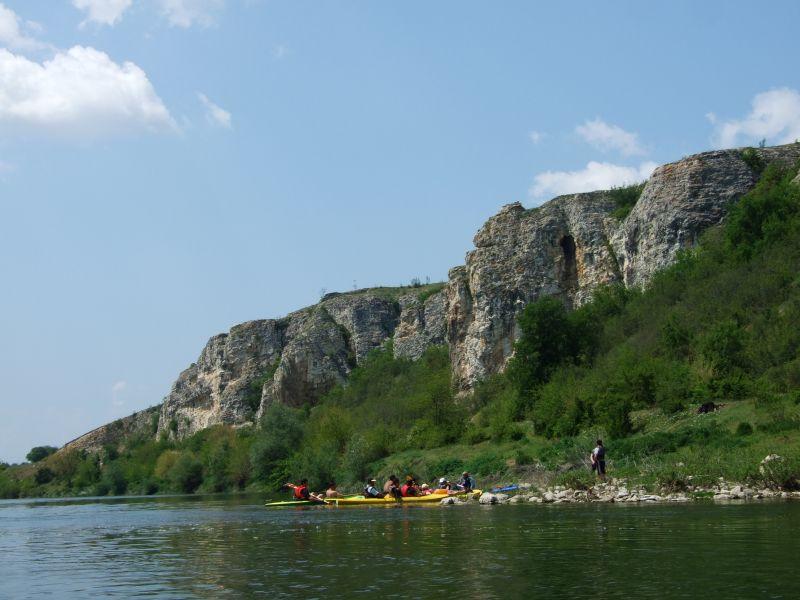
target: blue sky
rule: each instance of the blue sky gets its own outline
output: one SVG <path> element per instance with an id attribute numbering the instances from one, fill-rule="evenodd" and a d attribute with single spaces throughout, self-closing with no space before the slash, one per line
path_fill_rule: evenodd
<path id="1" fill-rule="evenodd" d="M 800 136 L 799 3 L 707 2 L 329 2 L 237 0 L 2 0 L 0 7 L 0 341 L 0 460 L 19 461 L 33 445 L 62 443 L 98 425 L 161 401 L 177 374 L 196 358 L 209 336 L 244 320 L 280 316 L 318 300 L 319 291 L 408 282 L 413 277 L 445 279 L 448 268 L 462 263 L 476 229 L 503 204 L 518 200 L 531 207 L 559 193 L 616 185 L 645 177 L 655 165 L 714 147 L 792 141 Z"/>

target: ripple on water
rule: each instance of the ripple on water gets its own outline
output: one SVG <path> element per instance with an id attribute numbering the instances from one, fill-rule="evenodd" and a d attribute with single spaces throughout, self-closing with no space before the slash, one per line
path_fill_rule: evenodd
<path id="1" fill-rule="evenodd" d="M 406 507 L 389 509 L 264 509 L 259 503 L 170 499 L 149 500 L 28 503 L 0 503 L 0 576 L 2 595 L 17 598 L 48 596 L 63 598 L 152 596 L 162 598 L 203 598 L 255 596 L 290 597 L 301 591 L 304 597 L 377 593 L 386 598 L 406 596 L 410 581 L 422 595 L 468 591 L 469 597 L 516 597 L 542 595 L 684 598 L 704 596 L 795 598 L 795 562 L 799 549 L 800 504 L 749 504 L 722 508 L 712 505 L 627 507 L 599 506 Z"/>

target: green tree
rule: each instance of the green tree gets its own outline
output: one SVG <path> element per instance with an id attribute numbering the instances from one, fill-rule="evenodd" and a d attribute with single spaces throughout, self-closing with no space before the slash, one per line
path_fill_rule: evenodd
<path id="1" fill-rule="evenodd" d="M 253 474 L 256 478 L 265 481 L 269 480 L 271 475 L 282 463 L 300 449 L 303 432 L 303 425 L 300 411 L 276 402 L 266 409 L 261 420 L 260 426 L 250 451 L 250 458 Z"/>
<path id="2" fill-rule="evenodd" d="M 182 452 L 170 470 L 168 476 L 170 482 L 176 490 L 186 493 L 192 493 L 203 483 L 203 468 L 202 463 L 198 460 L 189 452 Z"/>
<path id="3" fill-rule="evenodd" d="M 57 448 L 52 446 L 38 446 L 32 448 L 26 456 L 27 460 L 32 463 L 36 463 L 53 454 L 57 451 Z"/>

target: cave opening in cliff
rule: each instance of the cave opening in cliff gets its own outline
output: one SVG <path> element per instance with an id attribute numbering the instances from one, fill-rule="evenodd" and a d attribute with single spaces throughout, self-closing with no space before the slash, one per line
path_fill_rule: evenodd
<path id="1" fill-rule="evenodd" d="M 577 274 L 576 251 L 576 247 L 574 239 L 571 235 L 564 235 L 559 242 L 563 254 L 563 258 L 561 278 L 562 285 L 565 290 L 577 287 Z"/>

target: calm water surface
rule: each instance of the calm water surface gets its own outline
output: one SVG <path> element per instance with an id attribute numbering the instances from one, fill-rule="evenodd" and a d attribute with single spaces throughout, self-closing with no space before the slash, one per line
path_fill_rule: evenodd
<path id="1" fill-rule="evenodd" d="M 575 505 L 327 508 L 265 509 L 262 498 L 169 498 L 57 501 L 0 501 L 0 597 L 13 598 L 159 597 L 166 598 L 373 596 L 388 598 L 450 593 L 464 597 L 685 598 L 711 597 L 744 598 L 799 598 L 800 590 L 800 503 L 760 503 L 730 505 L 632 506 Z"/>

